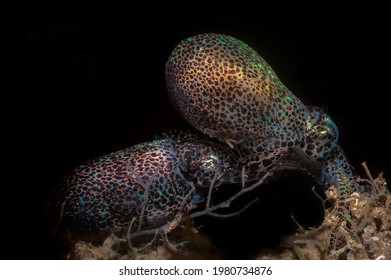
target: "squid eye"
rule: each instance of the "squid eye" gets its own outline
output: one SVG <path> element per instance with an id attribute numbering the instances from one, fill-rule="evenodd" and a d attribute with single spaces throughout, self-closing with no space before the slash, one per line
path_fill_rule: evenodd
<path id="1" fill-rule="evenodd" d="M 315 126 L 316 134 L 316 140 L 320 142 L 325 143 L 334 141 L 337 137 L 337 135 L 334 130 L 330 127 L 326 126 L 317 126 L 316 128 Z"/>
<path id="2" fill-rule="evenodd" d="M 310 122 L 308 125 L 308 129 L 307 136 L 308 141 L 314 141 L 318 144 L 324 145 L 324 144 L 332 142 L 337 142 L 339 134 L 338 129 L 334 122 L 324 113 L 315 111 L 310 118 Z"/>
<path id="3" fill-rule="evenodd" d="M 317 135 L 317 138 L 320 140 L 327 140 L 330 136 L 330 134 L 328 130 L 324 129 L 324 130 L 319 131 Z"/>
<path id="4" fill-rule="evenodd" d="M 204 159 L 201 164 L 200 167 L 203 171 L 207 172 L 211 172 L 215 171 L 216 167 L 215 165 L 214 158 L 209 157 L 209 158 Z"/>

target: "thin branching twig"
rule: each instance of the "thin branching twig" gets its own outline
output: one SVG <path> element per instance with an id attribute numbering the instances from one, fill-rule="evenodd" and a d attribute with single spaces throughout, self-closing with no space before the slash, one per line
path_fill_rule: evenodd
<path id="1" fill-rule="evenodd" d="M 140 214 L 140 216 L 137 231 L 141 231 L 142 224 L 144 219 L 145 210 L 147 206 L 149 193 L 149 190 L 152 184 L 156 178 L 156 174 L 158 174 L 159 165 L 155 170 L 155 171 L 150 179 L 146 182 L 143 181 L 140 177 L 135 171 L 129 163 L 127 166 L 128 168 L 135 177 L 135 178 L 142 187 L 143 185 L 144 190 L 144 194 L 142 206 Z"/>
<path id="2" fill-rule="evenodd" d="M 363 162 L 362 165 L 367 176 L 370 181 L 372 186 L 373 186 L 379 194 L 380 190 L 378 186 L 372 176 L 366 164 L 366 162 Z"/>
<path id="3" fill-rule="evenodd" d="M 242 169 L 242 188 L 240 191 L 223 202 L 213 206 L 211 206 L 212 196 L 218 176 L 217 171 L 214 175 L 209 185 L 208 194 L 206 205 L 204 210 L 196 212 L 186 216 L 185 212 L 186 212 L 185 208 L 188 204 L 192 194 L 196 189 L 193 182 L 187 180 L 177 166 L 175 173 L 182 179 L 184 183 L 188 185 L 190 189 L 184 197 L 176 197 L 181 199 L 181 204 L 174 218 L 161 226 L 156 228 L 142 230 L 142 221 L 144 216 L 147 202 L 145 199 L 148 195 L 149 189 L 156 177 L 156 175 L 152 176 L 148 182 L 143 182 L 139 176 L 135 172 L 133 168 L 129 165 L 129 169 L 135 177 L 138 182 L 144 187 L 144 201 L 142 207 L 142 209 L 138 218 L 133 218 L 127 230 L 126 239 L 129 246 L 133 253 L 140 254 L 140 252 L 152 246 L 153 243 L 157 240 L 158 236 L 162 236 L 165 243 L 168 239 L 167 234 L 180 225 L 184 218 L 194 218 L 204 215 L 208 215 L 221 218 L 226 218 L 241 214 L 244 211 L 256 202 L 259 198 L 256 198 L 246 205 L 240 210 L 233 213 L 223 214 L 215 213 L 216 210 L 224 208 L 229 208 L 232 202 L 240 197 L 244 194 L 253 190 L 262 184 L 266 178 L 270 176 L 270 173 L 266 173 L 261 179 L 249 187 L 245 188 L 246 177 L 245 168 Z M 138 248 L 135 247 L 132 243 L 132 239 L 136 237 L 144 236 L 146 235 L 153 235 L 152 239 L 143 246 Z M 137 230 L 132 232 L 133 225 L 137 219 L 139 219 Z"/>
<path id="4" fill-rule="evenodd" d="M 207 215 L 219 218 L 228 218 L 239 215 L 242 213 L 251 206 L 259 200 L 258 196 L 257 198 L 253 199 L 250 203 L 246 204 L 241 210 L 231 213 L 227 214 L 220 214 L 212 212 L 207 213 Z"/>
<path id="5" fill-rule="evenodd" d="M 193 218 L 208 214 L 218 209 L 224 208 L 228 208 L 232 202 L 244 194 L 254 189 L 260 185 L 264 182 L 266 178 L 270 176 L 270 173 L 268 172 L 257 182 L 251 186 L 243 189 L 225 201 L 214 206 L 205 209 L 205 210 L 193 213 L 188 216 L 189 218 Z"/>

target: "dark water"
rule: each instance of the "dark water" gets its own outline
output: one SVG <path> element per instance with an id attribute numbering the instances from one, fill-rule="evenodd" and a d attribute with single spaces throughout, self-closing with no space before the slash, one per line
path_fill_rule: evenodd
<path id="1" fill-rule="evenodd" d="M 353 166 L 362 174 L 360 163 L 365 160 L 375 176 L 381 171 L 389 172 L 389 162 L 385 155 L 388 143 L 386 133 L 389 127 L 388 105 L 384 98 L 389 95 L 388 80 L 389 74 L 389 51 L 384 34 L 385 28 L 382 18 L 368 19 L 358 16 L 347 17 L 343 15 L 333 17 L 310 15 L 303 17 L 279 18 L 237 17 L 233 20 L 226 17 L 207 17 L 201 21 L 195 21 L 193 17 L 163 16 L 159 18 L 146 15 L 142 21 L 115 15 L 102 17 L 85 15 L 60 17 L 54 15 L 45 17 L 31 16 L 23 19 L 17 31 L 19 53 L 15 62 L 19 70 L 17 89 L 10 116 L 11 146 L 4 147 L 13 159 L 9 165 L 11 178 L 6 186 L 2 233 L 9 248 L 1 251 L 1 259 L 46 259 L 61 258 L 62 243 L 52 238 L 47 232 L 44 219 L 48 194 L 54 183 L 69 169 L 86 160 L 141 142 L 151 140 L 156 135 L 170 129 L 185 129 L 190 127 L 174 110 L 166 95 L 164 70 L 169 54 L 180 40 L 198 33 L 213 32 L 228 34 L 242 40 L 258 51 L 273 68 L 284 84 L 306 104 L 325 107 L 340 129 L 340 142 Z M 293 230 L 288 218 L 293 213 L 306 225 L 319 223 L 319 218 L 307 213 L 318 213 L 319 207 L 315 202 L 306 203 L 309 192 L 300 190 L 303 195 L 293 196 L 292 188 L 288 186 L 285 190 L 283 202 L 270 203 L 276 195 L 271 191 L 261 194 L 266 197 L 263 206 L 256 206 L 240 219 L 235 218 L 232 227 L 225 221 L 217 221 L 218 227 L 208 226 L 204 231 L 233 258 L 244 258 L 252 253 L 243 249 L 236 241 L 248 239 L 250 243 L 261 247 L 278 241 L 278 236 Z M 311 184 L 301 175 L 290 174 L 291 178 L 299 177 L 292 187 Z M 288 180 L 282 178 L 273 183 L 281 191 Z M 239 228 L 248 225 L 248 232 L 254 232 L 251 236 L 241 234 Z M 264 213 L 266 209 L 275 214 L 257 219 L 259 211 Z M 288 203 L 291 196 L 298 203 Z M 150 26 L 146 23 L 151 21 L 156 21 Z"/>

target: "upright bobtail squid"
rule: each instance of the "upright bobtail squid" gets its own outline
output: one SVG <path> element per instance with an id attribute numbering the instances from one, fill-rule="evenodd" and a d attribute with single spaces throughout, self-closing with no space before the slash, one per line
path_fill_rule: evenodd
<path id="1" fill-rule="evenodd" d="M 313 173 L 321 184 L 326 186 L 337 185 L 340 202 L 355 191 L 364 192 L 363 184 L 356 182 L 356 177 L 352 168 L 347 162 L 342 150 L 337 143 L 338 139 L 338 129 L 329 116 L 320 108 L 306 106 L 283 85 L 273 70 L 259 54 L 240 40 L 222 34 L 202 34 L 185 39 L 175 47 L 166 65 L 166 80 L 170 98 L 183 117 L 199 130 L 212 137 L 218 138 L 234 148 L 238 162 L 247 167 L 249 179 L 255 179 L 278 165 L 283 169 L 284 161 L 293 153 L 298 154 L 305 161 L 307 169 Z"/>

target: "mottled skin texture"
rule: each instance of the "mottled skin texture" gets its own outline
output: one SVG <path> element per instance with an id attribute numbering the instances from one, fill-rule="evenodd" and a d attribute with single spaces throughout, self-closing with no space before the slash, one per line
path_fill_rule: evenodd
<path id="1" fill-rule="evenodd" d="M 181 42 L 173 51 L 166 65 L 166 80 L 171 99 L 186 120 L 203 133 L 213 137 L 237 140 L 271 137 L 301 139 L 306 128 L 305 123 L 306 112 L 304 106 L 280 81 L 272 69 L 257 53 L 244 43 L 232 37 L 215 34 L 204 34 L 189 38 Z"/>
<path id="2" fill-rule="evenodd" d="M 339 131 L 328 115 L 318 108 L 306 106 L 284 86 L 269 65 L 252 49 L 241 41 L 229 36 L 217 34 L 200 34 L 182 41 L 174 49 L 166 65 L 166 77 L 169 96 L 184 118 L 200 131 L 228 143 L 233 146 L 239 163 L 246 166 L 250 180 L 259 178 L 264 173 L 275 168 L 284 168 L 284 162 L 294 153 L 300 156 L 308 170 L 314 174 L 323 186 L 337 185 L 340 192 L 340 201 L 344 200 L 348 194 L 362 188 L 356 183 L 353 170 L 347 162 L 341 148 L 337 144 Z"/>
<path id="3" fill-rule="evenodd" d="M 336 185 L 339 190 L 340 205 L 352 191 L 364 192 L 367 186 L 356 181 L 356 177 L 338 144 L 338 128 L 321 108 L 306 106 L 283 85 L 269 65 L 253 50 L 243 42 L 228 36 L 216 34 L 202 34 L 183 40 L 173 51 L 166 65 L 166 79 L 170 98 L 184 118 L 200 131 L 209 136 L 198 136 L 181 133 L 167 136 L 162 139 L 140 144 L 102 157 L 79 166 L 63 179 L 54 190 L 51 201 L 51 214 L 55 224 L 86 232 L 126 230 L 134 217 L 136 221 L 132 231 L 156 228 L 174 220 L 177 215 L 185 215 L 206 197 L 203 193 L 216 178 L 215 188 L 227 182 L 233 183 L 260 179 L 265 173 L 281 169 L 306 169 L 324 186 Z M 246 178 L 242 178 L 243 166 Z M 223 141 L 215 141 L 209 137 L 216 138 Z"/>
<path id="4" fill-rule="evenodd" d="M 72 229 L 89 232 L 100 230 L 114 231 L 128 228 L 133 217 L 137 219 L 133 230 L 155 228 L 161 226 L 174 219 L 176 215 L 185 215 L 203 199 L 196 189 L 209 186 L 216 173 L 218 177 L 215 186 L 219 186 L 231 177 L 234 164 L 225 147 L 217 143 L 189 134 L 182 133 L 168 136 L 162 139 L 140 144 L 123 150 L 118 151 L 83 164 L 75 169 L 58 184 L 52 195 L 52 200 L 51 212 L 54 223 L 63 225 Z M 140 217 L 143 217 L 142 225 L 138 227 Z"/>

